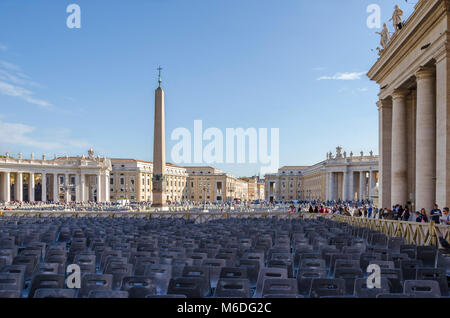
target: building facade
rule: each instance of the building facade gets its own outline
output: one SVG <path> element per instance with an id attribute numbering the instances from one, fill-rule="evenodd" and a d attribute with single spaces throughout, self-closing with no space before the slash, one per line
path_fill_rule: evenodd
<path id="1" fill-rule="evenodd" d="M 111 159 L 112 167 L 110 182 L 110 195 L 111 201 L 120 200 L 127 200 L 141 202 L 147 202 L 152 201 L 152 189 L 153 167 L 152 162 L 133 159 Z M 165 169 L 165 173 L 167 184 L 165 194 L 167 202 L 181 202 L 187 200 L 187 175 L 186 170 L 182 167 L 167 163 Z"/>
<path id="2" fill-rule="evenodd" d="M 8 154 L 0 157 L 0 202 L 34 202 L 38 201 L 51 202 L 104 202 L 126 200 L 137 202 L 150 202 L 154 199 L 152 194 L 153 166 L 152 162 L 133 159 L 111 159 L 95 157 L 92 148 L 87 156 L 71 157 L 55 157 L 50 160 L 44 156 L 40 159 L 36 159 L 33 155 L 26 160 L 20 153 L 16 158 Z M 182 167 L 166 162 L 164 175 L 166 183 L 164 193 L 166 202 L 181 202 L 185 201 L 202 202 L 223 202 L 239 199 L 245 201 L 249 200 L 249 183 L 253 197 L 261 199 L 261 185 L 255 178 L 246 178 L 240 179 L 212 167 Z"/>
<path id="3" fill-rule="evenodd" d="M 245 201 L 249 200 L 248 192 L 249 184 L 245 179 L 239 179 L 216 168 L 212 167 L 185 167 L 188 175 L 188 200 L 196 202 L 229 202 L 237 199 Z"/>
<path id="4" fill-rule="evenodd" d="M 330 200 L 358 201 L 377 198 L 378 168 L 378 156 L 374 156 L 372 151 L 368 157 L 362 153 L 357 157 L 351 153 L 348 157 L 346 152 L 342 153 L 342 148 L 337 147 L 335 155 L 328 153 L 326 160 L 312 166 L 286 166 L 279 169 L 278 173 L 274 174 L 269 174 L 265 176 L 265 196 L 268 201 L 315 200 L 323 201 Z"/>
<path id="5" fill-rule="evenodd" d="M 65 202 L 78 201 L 76 202 L 99 201 L 104 202 L 109 200 L 109 195 L 108 186 L 111 168 L 111 160 L 93 156 L 93 151 L 89 151 L 89 157 L 82 156 L 77 158 L 68 158 L 70 157 L 47 159 L 44 155 L 39 160 L 32 155 L 29 159 L 24 159 L 21 153 L 15 158 L 8 154 L 0 159 L 0 201 L 4 202 L 15 201 L 21 202 L 26 201 L 44 201 Z"/>
<path id="6" fill-rule="evenodd" d="M 448 44 L 450 40 L 450 2 L 446 0 L 419 0 L 415 6 L 414 11 L 401 28 L 395 28 L 395 32 L 379 53 L 379 58 L 368 73 L 369 78 L 380 85 L 378 106 L 379 114 L 380 182 L 380 206 L 390 207 L 396 204 L 410 204 L 415 211 L 424 208 L 428 211 L 433 208 L 434 203 L 438 203 L 441 207 L 450 203 L 450 96 L 448 92 L 450 81 L 450 48 Z"/>

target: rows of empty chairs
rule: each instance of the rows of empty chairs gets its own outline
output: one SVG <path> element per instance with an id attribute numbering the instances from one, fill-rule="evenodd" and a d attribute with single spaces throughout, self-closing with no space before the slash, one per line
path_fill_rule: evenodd
<path id="1" fill-rule="evenodd" d="M 450 256 L 433 246 L 405 245 L 402 238 L 390 238 L 381 233 L 321 218 L 307 220 L 249 219 L 227 219 L 198 224 L 180 219 L 85 218 L 28 218 L 2 217 L 0 221 L 0 298 L 159 298 L 163 297 L 180 298 L 228 297 L 233 298 L 281 298 L 356 297 L 360 298 L 449 297 Z M 81 270 L 81 288 L 68 288 L 66 268 L 71 264 L 78 264 Z M 367 266 L 377 263 L 381 269 L 381 288 L 367 287 Z"/>

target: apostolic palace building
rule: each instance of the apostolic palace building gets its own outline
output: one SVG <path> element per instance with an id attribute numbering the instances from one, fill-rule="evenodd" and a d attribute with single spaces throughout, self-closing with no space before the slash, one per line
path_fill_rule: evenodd
<path id="1" fill-rule="evenodd" d="M 409 201 L 415 211 L 424 208 L 429 212 L 435 202 L 442 207 L 450 203 L 450 96 L 449 92 L 450 78 L 450 0 L 419 0 L 415 6 L 415 10 L 405 22 L 395 26 L 395 31 L 391 37 L 386 26 L 384 27 L 379 58 L 368 73 L 369 78 L 377 82 L 380 87 L 378 107 L 379 111 L 380 189 L 380 207 L 390 207 L 396 204 L 406 205 Z"/>

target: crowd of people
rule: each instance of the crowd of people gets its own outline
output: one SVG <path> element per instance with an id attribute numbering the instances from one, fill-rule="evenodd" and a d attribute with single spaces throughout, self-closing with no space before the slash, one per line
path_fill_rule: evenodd
<path id="1" fill-rule="evenodd" d="M 450 225 L 450 211 L 448 207 L 443 208 L 441 211 L 436 203 L 428 215 L 426 209 L 421 209 L 420 211 L 412 212 L 409 206 L 394 205 L 392 209 L 385 208 L 379 209 L 373 205 L 373 202 L 369 201 L 362 201 L 358 202 L 352 201 L 313 201 L 309 202 L 301 201 L 298 206 L 291 204 L 288 209 L 288 212 L 299 212 L 318 213 L 337 214 L 356 217 L 360 217 L 380 219 L 426 223 L 428 223 L 433 220 L 435 224 Z"/>

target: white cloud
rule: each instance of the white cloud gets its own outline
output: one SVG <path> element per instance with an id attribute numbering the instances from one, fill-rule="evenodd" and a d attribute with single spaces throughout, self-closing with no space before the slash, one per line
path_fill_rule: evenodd
<path id="1" fill-rule="evenodd" d="M 21 71 L 21 68 L 18 66 L 14 64 L 1 60 L 0 61 L 0 65 L 4 68 L 11 71 Z"/>
<path id="2" fill-rule="evenodd" d="M 51 150 L 59 152 L 72 151 L 75 149 L 88 149 L 91 145 L 85 141 L 67 138 L 69 131 L 65 129 L 63 135 L 56 134 L 53 140 L 43 140 L 40 138 L 35 137 L 36 127 L 31 126 L 20 123 L 13 123 L 3 122 L 1 119 L 4 118 L 0 115 L 0 147 L 4 149 L 6 145 L 13 145 L 16 147 L 30 147 L 44 151 L 49 151 Z"/>
<path id="3" fill-rule="evenodd" d="M 35 82 L 31 81 L 31 78 L 27 75 L 23 73 L 21 67 L 17 65 L 1 60 L 0 61 L 0 94 L 8 96 L 20 98 L 28 103 L 36 105 L 40 107 L 48 110 L 53 108 L 53 105 L 48 101 L 34 97 L 34 92 L 24 87 L 26 86 L 41 87 L 41 85 Z"/>
<path id="4" fill-rule="evenodd" d="M 335 75 L 331 76 L 323 76 L 318 78 L 317 80 L 360 80 L 362 76 L 366 74 L 366 72 L 345 72 L 343 73 L 336 73 Z"/>
<path id="5" fill-rule="evenodd" d="M 53 106 L 50 102 L 32 97 L 33 93 L 33 92 L 22 87 L 21 86 L 13 85 L 3 81 L 0 81 L 0 94 L 6 95 L 8 96 L 17 97 L 29 103 L 37 105 L 43 108 L 49 109 Z"/>

